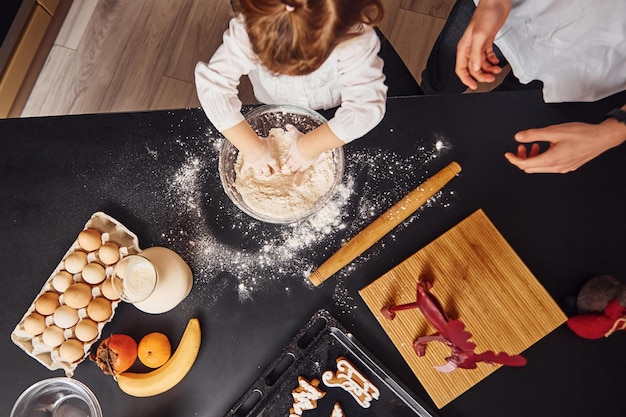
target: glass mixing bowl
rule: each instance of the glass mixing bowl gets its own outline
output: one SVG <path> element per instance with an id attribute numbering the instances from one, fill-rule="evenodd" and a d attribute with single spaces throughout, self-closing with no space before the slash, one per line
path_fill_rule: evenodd
<path id="1" fill-rule="evenodd" d="M 16 401 L 11 412 L 10 417 L 60 417 L 64 416 L 85 417 L 102 417 L 102 411 L 97 399 L 89 388 L 77 380 L 64 377 L 55 377 L 36 382 L 24 391 Z"/>
<path id="2" fill-rule="evenodd" d="M 335 192 L 342 178 L 344 170 L 344 153 L 341 147 L 331 150 L 335 169 L 333 183 L 329 190 L 316 201 L 311 208 L 299 214 L 289 217 L 271 216 L 259 212 L 245 202 L 235 186 L 236 172 L 235 168 L 238 154 L 238 150 L 225 138 L 220 150 L 219 165 L 219 172 L 222 185 L 227 195 L 239 209 L 250 216 L 263 222 L 285 224 L 300 221 L 320 211 L 331 198 Z M 287 124 L 291 124 L 304 134 L 327 122 L 323 116 L 316 112 L 295 106 L 285 105 L 262 105 L 245 114 L 245 119 L 260 137 L 267 137 L 271 128 L 282 128 Z"/>

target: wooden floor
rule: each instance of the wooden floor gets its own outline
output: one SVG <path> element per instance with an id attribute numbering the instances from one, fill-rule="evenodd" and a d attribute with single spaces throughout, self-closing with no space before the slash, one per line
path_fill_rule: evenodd
<path id="1" fill-rule="evenodd" d="M 22 117 L 182 108 L 199 106 L 193 79 L 193 70 L 197 60 L 207 61 L 221 42 L 222 35 L 232 14 L 229 0 L 75 0 L 70 12 L 22 113 Z M 431 48 L 445 22 L 454 0 L 382 0 L 387 15 L 379 27 L 398 52 L 418 82 Z M 240 91 L 244 103 L 254 103 L 249 84 L 245 83 Z"/>

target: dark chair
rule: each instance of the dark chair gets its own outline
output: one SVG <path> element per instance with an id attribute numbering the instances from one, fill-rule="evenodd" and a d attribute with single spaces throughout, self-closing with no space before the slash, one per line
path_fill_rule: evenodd
<path id="1" fill-rule="evenodd" d="M 398 54 L 390 43 L 377 27 L 376 30 L 381 42 L 381 47 L 379 55 L 384 61 L 384 66 L 383 71 L 386 77 L 386 84 L 388 87 L 388 97 L 408 96 L 417 95 L 424 95 L 419 85 Z"/>

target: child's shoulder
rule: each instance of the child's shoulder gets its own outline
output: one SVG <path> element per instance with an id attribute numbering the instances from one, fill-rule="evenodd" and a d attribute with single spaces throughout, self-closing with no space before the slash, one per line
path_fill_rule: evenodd
<path id="1" fill-rule="evenodd" d="M 247 34 L 244 17 L 240 14 L 235 15 L 237 16 L 232 17 L 230 21 L 229 22 L 229 29 L 232 33 L 234 31 L 237 32 L 242 32 Z"/>
<path id="2" fill-rule="evenodd" d="M 351 32 L 354 35 L 341 43 L 336 48 L 337 52 L 349 52 L 353 53 L 359 50 L 367 50 L 379 47 L 380 43 L 380 40 L 374 28 L 368 25 L 362 25 L 355 26 Z"/>
<path id="3" fill-rule="evenodd" d="M 233 43 L 237 45 L 241 48 L 248 54 L 250 54 L 252 49 L 251 48 L 250 41 L 243 16 L 239 14 L 230 20 L 228 28 L 224 34 L 224 42 L 229 43 Z"/>

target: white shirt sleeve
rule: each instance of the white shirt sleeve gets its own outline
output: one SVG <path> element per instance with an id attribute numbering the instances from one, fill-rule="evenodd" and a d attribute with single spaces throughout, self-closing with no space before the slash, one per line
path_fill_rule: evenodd
<path id="1" fill-rule="evenodd" d="M 230 20 L 229 28 L 224 34 L 222 43 L 208 63 L 198 62 L 195 68 L 195 82 L 199 100 L 209 120 L 220 131 L 224 131 L 245 119 L 241 113 L 242 103 L 238 97 L 238 85 L 242 76 L 248 74 L 254 66 L 254 58 L 242 18 L 234 18 Z"/>
<path id="2" fill-rule="evenodd" d="M 241 110 L 242 105 L 237 90 L 241 76 L 249 74 L 257 96 L 258 91 L 274 92 L 261 101 L 268 103 L 302 105 L 312 101 L 319 105 L 318 100 L 311 98 L 320 94 L 324 97 L 323 105 L 312 109 L 341 105 L 335 115 L 329 122 L 329 126 L 335 135 L 345 143 L 364 135 L 379 123 L 385 112 L 387 88 L 384 83 L 383 62 L 379 56 L 380 42 L 373 28 L 365 26 L 362 34 L 339 45 L 329 59 L 335 60 L 333 64 L 324 66 L 313 74 L 297 77 L 275 76 L 258 63 L 252 50 L 242 17 L 236 17 L 230 21 L 229 29 L 225 32 L 222 44 L 207 64 L 200 61 L 195 67 L 195 79 L 199 100 L 209 120 L 219 131 L 223 131 L 244 120 Z M 317 87 L 311 90 L 301 87 L 309 83 Z M 338 102 L 333 102 L 333 90 L 339 90 L 336 98 Z M 302 97 L 293 97 L 294 91 L 301 93 Z M 289 81 L 302 88 L 287 88 L 292 85 Z M 325 74 L 329 70 L 336 74 Z"/>
<path id="3" fill-rule="evenodd" d="M 385 79 L 383 72 L 383 61 L 378 55 L 380 48 L 380 41 L 373 28 L 368 26 L 364 28 L 363 34 L 340 45 L 336 48 L 341 48 L 338 61 L 339 79 L 341 86 L 341 104 L 334 117 L 329 121 L 328 126 L 339 139 L 346 143 L 363 136 L 376 126 L 382 119 L 386 110 L 387 87 L 384 83 Z"/>

